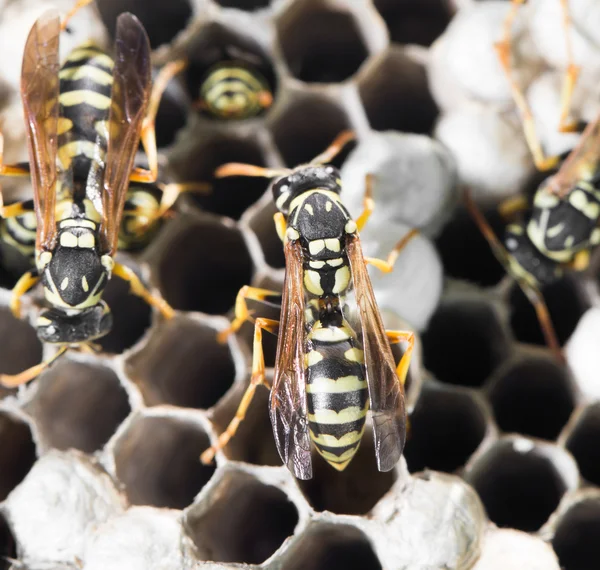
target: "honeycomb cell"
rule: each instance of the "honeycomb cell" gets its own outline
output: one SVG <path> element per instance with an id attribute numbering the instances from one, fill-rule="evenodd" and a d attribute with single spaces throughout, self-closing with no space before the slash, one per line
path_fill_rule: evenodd
<path id="1" fill-rule="evenodd" d="M 115 373 L 107 367 L 61 359 L 37 379 L 38 389 L 33 399 L 26 406 L 27 411 L 32 415 L 40 431 L 40 437 L 45 445 L 61 450 L 73 448 L 89 453 L 97 451 L 103 447 L 130 412 L 128 397 Z"/>
<path id="2" fill-rule="evenodd" d="M 558 557 L 562 570 L 595 570 L 598 566 L 598 560 L 600 560 L 600 498 L 588 498 L 577 503 L 573 506 L 561 517 L 552 540 L 552 545 Z"/>
<path id="3" fill-rule="evenodd" d="M 17 555 L 16 550 L 16 541 L 4 517 L 0 515 L 0 570 L 9 570 L 12 564 L 11 559 L 16 559 Z"/>
<path id="4" fill-rule="evenodd" d="M 161 243 L 157 261 L 158 277 L 164 298 L 176 309 L 184 311 L 199 311 L 211 314 L 223 314 L 233 306 L 237 293 L 242 286 L 250 282 L 252 274 L 252 264 L 249 252 L 241 232 L 231 225 L 222 223 L 216 218 L 206 216 L 201 219 L 191 216 L 180 216 L 172 233 Z"/>
<path id="5" fill-rule="evenodd" d="M 503 432 L 513 432 L 554 441 L 568 420 L 575 406 L 575 399 L 569 376 L 565 369 L 551 360 L 544 358 L 527 358 L 510 364 L 498 371 L 498 375 L 490 386 L 488 394 L 498 426 Z"/>
<path id="6" fill-rule="evenodd" d="M 184 317 L 177 317 L 155 329 L 142 349 L 128 358 L 125 365 L 128 376 L 136 383 L 142 393 L 146 405 L 153 406 L 163 404 L 169 404 L 183 407 L 208 408 L 214 405 L 232 385 L 235 377 L 235 367 L 228 345 L 217 343 L 217 331 L 211 327 Z"/>
<path id="7" fill-rule="evenodd" d="M 430 321 L 428 328 L 422 336 L 424 365 L 439 381 L 473 387 L 481 386 L 495 368 L 502 362 L 508 351 L 508 341 L 492 305 L 482 300 L 466 299 L 442 301 Z"/>
<path id="8" fill-rule="evenodd" d="M 429 382 L 425 384 L 415 407 L 410 417 L 410 432 L 404 453 L 409 471 L 414 472 L 429 469 L 451 473 L 464 465 L 486 436 L 486 413 L 480 402 L 468 391 L 442 386 Z"/>
<path id="9" fill-rule="evenodd" d="M 283 56 L 291 75 L 302 81 L 312 83 L 328 83 L 341 82 L 351 77 L 359 68 L 368 55 L 368 51 L 353 15 L 348 10 L 333 10 L 325 3 L 319 0 L 302 0 L 291 4 L 287 11 L 276 21 L 277 35 Z"/>
<path id="10" fill-rule="evenodd" d="M 187 23 L 192 18 L 192 6 L 190 0 L 174 0 L 166 4 L 160 0 L 120 0 L 116 2 L 112 0 L 98 0 L 96 3 L 102 20 L 110 35 L 114 37 L 116 26 L 116 19 L 121 13 L 130 12 L 137 16 L 146 29 L 153 49 L 169 42 L 180 32 L 184 29 Z"/>
<path id="11" fill-rule="evenodd" d="M 181 509 L 190 504 L 195 496 L 210 479 L 215 470 L 214 466 L 203 465 L 199 460 L 200 453 L 210 445 L 208 436 L 199 426 L 175 417 L 138 416 L 119 437 L 114 449 L 117 477 L 123 483 L 127 497 L 131 504 Z"/>
<path id="12" fill-rule="evenodd" d="M 212 498 L 205 507 L 201 505 L 194 507 L 186 514 L 185 527 L 197 548 L 201 559 L 219 562 L 233 562 L 259 564 L 271 556 L 281 545 L 286 538 L 292 535 L 298 522 L 298 513 L 296 508 L 283 491 L 272 485 L 263 484 L 245 472 L 228 471 L 213 490 Z"/>
<path id="13" fill-rule="evenodd" d="M 572 459 L 559 448 L 549 445 L 538 444 L 523 438 L 511 438 L 500 441 L 485 452 L 468 468 L 465 478 L 477 491 L 485 507 L 490 520 L 500 527 L 508 527 L 530 532 L 536 531 L 547 521 L 549 516 L 557 507 L 564 492 L 577 486 L 578 478 L 576 467 Z"/>
<path id="14" fill-rule="evenodd" d="M 15 318 L 7 308 L 0 308 L 0 373 L 15 374 L 39 363 L 42 359 L 42 344 L 38 339 L 35 329 L 24 321 Z M 0 397 L 6 393 L 5 388 L 0 388 Z"/>
<path id="15" fill-rule="evenodd" d="M 405 0 L 375 0 L 374 4 L 386 23 L 392 42 L 403 44 L 416 44 L 426 46 L 431 45 L 435 39 L 443 33 L 452 16 L 451 3 L 446 0 L 428 0 L 417 3 Z"/>
<path id="16" fill-rule="evenodd" d="M 575 329 L 579 320 L 589 307 L 590 303 L 577 280 L 573 275 L 568 275 L 558 281 L 543 288 L 542 292 L 546 303 L 560 344 L 564 344 L 569 338 Z M 522 342 L 541 345 L 546 345 L 535 311 L 533 307 L 519 287 L 515 285 L 511 291 L 509 299 L 511 310 L 511 316 L 510 323 L 516 338 Z"/>
<path id="17" fill-rule="evenodd" d="M 357 454 L 344 471 L 339 472 L 326 463 L 318 454 L 313 453 L 313 479 L 297 482 L 312 507 L 318 511 L 328 511 L 341 514 L 349 514 L 362 515 L 368 513 L 383 495 L 389 491 L 396 479 L 394 471 L 380 472 L 377 468 L 372 430 L 366 429 Z"/>
<path id="18" fill-rule="evenodd" d="M 582 412 L 566 441 L 566 448 L 570 451 L 577 461 L 582 477 L 591 483 L 596 485 L 600 485 L 600 455 L 598 446 L 598 442 L 600 437 L 600 404 L 592 404 Z"/>
<path id="19" fill-rule="evenodd" d="M 360 76 L 358 83 L 359 92 L 367 117 L 372 128 L 378 131 L 392 130 L 422 134 L 427 134 L 431 132 L 438 113 L 437 107 L 428 89 L 427 74 L 423 65 L 410 58 L 400 46 L 391 46 L 389 50 L 372 61 Z"/>
<path id="20" fill-rule="evenodd" d="M 202 210 L 238 219 L 245 210 L 262 196 L 269 184 L 269 178 L 238 176 L 219 178 L 213 178 L 214 171 L 223 164 L 230 162 L 239 162 L 265 167 L 265 157 L 258 141 L 254 136 L 242 137 L 225 134 L 201 137 L 199 142 L 187 148 L 185 154 L 174 155 L 170 165 L 180 181 L 211 183 L 212 189 L 206 193 L 190 193 L 189 197 Z"/>
<path id="21" fill-rule="evenodd" d="M 0 501 L 4 501 L 8 495 L 25 477 L 36 460 L 36 451 L 29 426 L 24 422 L 7 413 L 0 412 L 0 439 L 2 451 L 0 455 Z M 0 544 L 3 542 L 0 536 Z"/>
<path id="22" fill-rule="evenodd" d="M 314 570 L 330 570 L 334 569 L 357 570 L 381 570 L 382 566 L 366 536 L 358 529 L 350 525 L 323 523 L 313 523 L 287 553 L 281 566 L 282 570 L 303 570 L 307 568 Z"/>
<path id="23" fill-rule="evenodd" d="M 266 196 L 260 202 L 248 218 L 247 222 L 248 226 L 255 234 L 259 242 L 265 261 L 271 268 L 280 269 L 285 267 L 285 260 L 283 244 L 277 233 L 273 218 L 274 214 L 278 211 L 273 201 L 271 196 Z"/>
<path id="24" fill-rule="evenodd" d="M 339 133 L 351 127 L 349 118 L 344 110 L 325 96 L 314 93 L 295 97 L 273 120 L 271 128 L 276 145 L 287 166 L 292 167 L 308 162 L 328 147 Z"/>

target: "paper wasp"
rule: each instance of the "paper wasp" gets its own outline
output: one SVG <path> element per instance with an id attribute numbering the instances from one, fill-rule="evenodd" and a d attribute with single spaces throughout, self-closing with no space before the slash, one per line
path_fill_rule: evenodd
<path id="1" fill-rule="evenodd" d="M 367 412 L 371 408 L 377 463 L 380 471 L 390 471 L 399 459 L 403 450 L 406 432 L 406 417 L 403 386 L 407 375 L 414 343 L 413 332 L 385 331 L 366 266 L 369 262 L 385 272 L 390 272 L 400 251 L 416 232 L 411 232 L 394 248 L 387 261 L 363 257 L 358 231 L 363 228 L 373 209 L 372 178 L 368 178 L 363 213 L 354 221 L 340 199 L 341 183 L 339 171 L 331 165 L 325 166 L 354 135 L 345 131 L 327 149 L 310 163 L 288 170 L 277 170 L 232 163 L 219 167 L 215 176 L 242 175 L 276 177 L 271 187 L 276 206 L 275 223 L 284 247 L 286 267 L 280 322 L 258 317 L 255 322 L 252 377 L 235 417 L 214 446 L 203 452 L 202 461 L 210 463 L 216 451 L 224 447 L 236 431 L 246 412 L 258 385 L 270 387 L 270 414 L 276 444 L 282 460 L 299 479 L 312 478 L 311 440 L 324 459 L 337 470 L 344 470 L 356 453 L 364 431 Z M 278 293 L 244 286 L 236 298 L 235 317 L 230 328 L 219 335 L 222 342 L 251 317 L 245 300 L 264 300 Z M 267 386 L 262 348 L 262 330 L 279 335 L 273 385 Z M 409 344 L 397 367 L 389 344 L 403 341 Z"/>
<path id="2" fill-rule="evenodd" d="M 510 200 L 500 206 L 500 213 L 507 218 L 520 211 L 527 211 L 522 222 L 507 225 L 502 245 L 469 194 L 465 193 L 466 205 L 498 259 L 517 282 L 535 309 L 547 344 L 559 359 L 564 359 L 540 288 L 560 278 L 568 268 L 581 271 L 588 267 L 591 250 L 600 243 L 600 230 L 598 223 L 600 216 L 600 115 L 589 125 L 567 123 L 572 92 L 579 69 L 570 62 L 563 91 L 559 130 L 566 132 L 576 130 L 583 131 L 578 144 L 561 164 L 557 172 L 544 180 L 536 190 L 531 206 L 523 196 Z M 560 164 L 560 157 L 546 157 L 536 134 L 532 115 L 524 96 L 512 76 L 510 64 L 510 32 L 516 9 L 523 0 L 513 0 L 513 5 L 505 24 L 505 39 L 497 45 L 499 57 L 510 82 L 513 96 L 521 115 L 526 139 L 538 170 L 548 171 Z M 561 0 L 566 29 L 569 23 L 567 0 Z M 567 52 L 571 61 L 571 49 L 567 34 Z"/>
<path id="3" fill-rule="evenodd" d="M 84 346 L 108 333 L 112 325 L 110 310 L 101 297 L 111 275 L 116 275 L 130 282 L 132 292 L 156 307 L 167 319 L 174 315 L 173 309 L 162 299 L 151 294 L 132 270 L 114 261 L 130 183 L 153 183 L 158 170 L 154 120 L 160 94 L 156 88 L 151 94 L 150 43 L 143 27 L 133 14 L 123 13 L 117 20 L 114 60 L 96 46 L 88 44 L 74 50 L 61 67 L 59 60 L 60 18 L 50 11 L 35 22 L 26 41 L 21 76 L 21 92 L 26 121 L 29 156 L 29 164 L 5 165 L 0 159 L 0 175 L 31 176 L 36 220 L 35 259 L 36 270 L 23 275 L 13 290 L 11 310 L 19 316 L 21 296 L 38 282 L 42 282 L 45 299 L 50 308 L 41 314 L 37 323 L 37 335 L 42 341 L 62 346 L 51 359 L 14 376 L 2 375 L 0 381 L 5 386 L 16 386 L 32 379 L 72 345 Z M 148 157 L 149 171 L 133 167 L 140 138 Z M 22 204 L 1 207 L 4 218 L 23 214 Z"/>

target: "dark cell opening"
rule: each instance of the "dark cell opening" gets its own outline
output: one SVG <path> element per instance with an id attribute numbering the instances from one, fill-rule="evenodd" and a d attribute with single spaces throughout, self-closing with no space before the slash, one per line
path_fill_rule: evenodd
<path id="1" fill-rule="evenodd" d="M 600 404 L 594 404 L 585 410 L 567 440 L 566 445 L 567 449 L 572 453 L 578 464 L 582 477 L 588 481 L 596 485 L 600 485 L 600 446 L 597 445 L 600 440 Z"/>
<path id="2" fill-rule="evenodd" d="M 2 450 L 0 457 L 0 501 L 4 501 L 10 492 L 24 479 L 36 460 L 36 451 L 29 426 L 23 422 L 6 413 L 0 413 L 0 443 Z M 3 539 L 1 539 L 4 531 L 0 530 L 0 552 L 2 552 Z"/>
<path id="3" fill-rule="evenodd" d="M 562 570 L 595 570 L 598 566 L 598 560 L 600 560 L 600 501 L 596 499 L 589 499 L 575 505 L 564 515 L 559 523 L 552 541 L 552 545 L 559 559 Z"/>
<path id="4" fill-rule="evenodd" d="M 17 556 L 16 549 L 16 541 L 4 517 L 0 515 L 0 570 L 9 570 L 12 566 L 10 559 L 16 560 Z"/>

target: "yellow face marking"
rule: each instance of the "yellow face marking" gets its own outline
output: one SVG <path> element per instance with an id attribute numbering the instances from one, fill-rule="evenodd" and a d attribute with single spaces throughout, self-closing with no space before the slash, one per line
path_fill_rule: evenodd
<path id="1" fill-rule="evenodd" d="M 288 200 L 289 196 L 289 191 L 282 191 L 282 192 L 279 197 L 276 201 L 276 207 L 280 210 L 282 209 L 286 201 Z"/>
<path id="2" fill-rule="evenodd" d="M 591 243 L 596 244 L 600 243 L 600 228 L 595 228 L 592 232 L 590 238 Z"/>
<path id="3" fill-rule="evenodd" d="M 574 236 L 571 235 L 567 237 L 564 242 L 565 246 L 566 249 L 570 249 L 573 245 L 575 240 Z"/>
<path id="4" fill-rule="evenodd" d="M 82 279 L 82 287 L 85 293 L 89 291 L 89 285 L 87 281 L 86 276 L 83 276 Z"/>
<path id="5" fill-rule="evenodd" d="M 64 291 L 68 286 L 69 280 L 68 276 L 67 278 L 66 276 L 61 283 L 60 285 L 60 289 Z"/>
<path id="6" fill-rule="evenodd" d="M 59 79 L 73 80 L 88 79 L 88 78 L 101 85 L 108 85 L 112 84 L 112 75 L 101 69 L 93 65 L 80 65 L 82 66 L 72 67 L 60 70 L 59 75 Z"/>
<path id="7" fill-rule="evenodd" d="M 368 410 L 368 401 L 363 410 L 357 406 L 353 406 L 343 409 L 339 413 L 333 410 L 323 409 L 315 410 L 315 414 L 308 414 L 309 421 L 322 424 L 330 425 L 339 424 L 357 421 L 365 417 Z"/>
<path id="8" fill-rule="evenodd" d="M 86 233 L 79 236 L 78 241 L 78 246 L 81 248 L 90 248 L 90 249 L 95 247 L 95 239 L 93 234 L 91 233 Z"/>
<path id="9" fill-rule="evenodd" d="M 349 432 L 345 434 L 339 439 L 330 434 L 322 434 L 316 435 L 311 430 L 310 435 L 315 444 L 330 447 L 343 447 L 357 443 L 361 440 L 363 432 L 355 431 Z"/>
<path id="10" fill-rule="evenodd" d="M 308 291 L 316 295 L 322 295 L 324 292 L 321 285 L 320 280 L 320 276 L 318 272 L 310 270 L 305 270 L 304 275 L 304 284 Z"/>
<path id="11" fill-rule="evenodd" d="M 561 200 L 557 196 L 550 192 L 545 190 L 540 190 L 535 193 L 534 198 L 534 206 L 541 208 L 548 208 L 550 209 L 557 206 Z"/>
<path id="12" fill-rule="evenodd" d="M 327 212 L 329 212 L 331 211 L 333 206 L 332 202 L 328 201 L 327 201 L 325 205 L 325 208 Z"/>
<path id="13" fill-rule="evenodd" d="M 323 355 L 317 351 L 316 350 L 312 350 L 305 355 L 306 366 L 310 366 L 314 365 L 323 360 Z"/>
<path id="14" fill-rule="evenodd" d="M 323 189 L 313 189 L 315 190 L 306 191 L 301 194 L 292 200 L 290 204 L 289 211 L 292 212 L 297 209 L 300 205 L 312 195 L 316 193 L 322 194 L 327 197 L 335 204 L 339 204 L 341 200 L 338 194 L 332 191 Z"/>
<path id="15" fill-rule="evenodd" d="M 313 394 L 320 393 L 345 393 L 368 388 L 367 381 L 361 379 L 355 375 L 351 375 L 335 379 L 318 377 L 306 384 L 306 391 Z"/>
<path id="16" fill-rule="evenodd" d="M 351 220 L 346 223 L 345 228 L 345 232 L 348 234 L 353 234 L 357 231 L 357 227 L 356 223 L 352 220 Z"/>
<path id="17" fill-rule="evenodd" d="M 70 232 L 61 232 L 60 239 L 60 245 L 64 247 L 72 248 L 77 247 L 78 241 L 77 236 Z"/>
<path id="18" fill-rule="evenodd" d="M 341 258 L 335 258 L 337 259 L 333 259 L 327 260 L 327 264 L 332 267 L 336 267 L 341 266 L 344 262 L 345 261 Z"/>
<path id="19" fill-rule="evenodd" d="M 582 190 L 576 189 L 570 193 L 568 197 L 569 203 L 575 207 L 576 209 L 583 210 L 587 204 L 588 200 L 586 194 Z"/>
<path id="20" fill-rule="evenodd" d="M 563 230 L 565 226 L 565 224 L 561 222 L 555 226 L 546 230 L 547 236 L 551 238 L 558 236 Z"/>
<path id="21" fill-rule="evenodd" d="M 329 250 L 334 252 L 338 252 L 342 249 L 341 248 L 340 240 L 336 238 L 331 238 L 329 239 L 325 239 L 325 247 Z"/>
<path id="22" fill-rule="evenodd" d="M 63 117 L 59 117 L 57 125 L 57 135 L 61 135 L 67 132 L 73 127 L 73 123 L 70 119 Z"/>
<path id="23" fill-rule="evenodd" d="M 306 204 L 305 203 L 304 208 L 310 215 L 314 215 L 314 210 L 311 204 Z"/>
<path id="24" fill-rule="evenodd" d="M 100 110 L 108 109 L 110 106 L 111 99 L 103 94 L 89 90 L 82 89 L 80 90 L 68 91 L 60 94 L 59 101 L 62 105 L 68 107 L 86 103 Z"/>
<path id="25" fill-rule="evenodd" d="M 348 361 L 362 363 L 364 362 L 364 355 L 363 351 L 357 348 L 349 348 L 344 354 L 344 356 Z"/>
<path id="26" fill-rule="evenodd" d="M 333 293 L 339 294 L 347 289 L 349 284 L 350 278 L 350 272 L 348 266 L 344 266 L 336 271 L 335 276 L 335 281 L 333 289 L 332 288 Z"/>
<path id="27" fill-rule="evenodd" d="M 309 251 L 311 255 L 315 255 L 317 254 L 325 248 L 325 240 L 320 239 L 318 240 L 314 240 L 309 242 Z"/>

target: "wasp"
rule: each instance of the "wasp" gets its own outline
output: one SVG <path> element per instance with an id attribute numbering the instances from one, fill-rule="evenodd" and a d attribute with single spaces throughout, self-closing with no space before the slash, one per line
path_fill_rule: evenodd
<path id="1" fill-rule="evenodd" d="M 367 412 L 371 409 L 377 464 L 380 471 L 391 470 L 402 455 L 406 434 L 404 387 L 414 344 L 413 332 L 385 330 L 367 270 L 367 262 L 389 273 L 403 246 L 413 236 L 413 231 L 396 246 L 387 260 L 364 258 L 358 233 L 364 226 L 373 209 L 372 177 L 368 179 L 363 213 L 354 221 L 340 199 L 342 189 L 339 170 L 327 164 L 354 135 L 344 131 L 325 152 L 308 163 L 289 170 L 275 170 L 234 163 L 224 165 L 217 170 L 216 176 L 242 175 L 276 177 L 270 188 L 278 211 L 274 220 L 285 251 L 285 273 L 280 322 L 256 317 L 254 333 L 252 378 L 235 416 L 216 444 L 201 454 L 202 462 L 211 462 L 217 450 L 226 445 L 243 419 L 257 387 L 262 384 L 270 388 L 270 416 L 277 448 L 284 464 L 300 479 L 310 479 L 312 475 L 311 440 L 320 455 L 336 470 L 344 470 L 357 452 L 365 427 Z M 245 286 L 236 297 L 235 318 L 230 328 L 219 334 L 222 342 L 251 317 L 245 300 L 264 300 L 278 293 Z M 272 386 L 266 381 L 262 341 L 262 330 L 278 335 L 275 370 Z M 397 367 L 389 344 L 406 341 L 408 346 Z"/>
<path id="2" fill-rule="evenodd" d="M 168 319 L 174 315 L 173 309 L 162 299 L 151 294 L 131 269 L 114 261 L 130 183 L 154 183 L 158 170 L 154 119 L 160 93 L 151 89 L 150 43 L 142 24 L 131 13 L 123 13 L 117 20 L 114 59 L 91 43 L 73 50 L 62 67 L 59 62 L 60 17 L 49 11 L 35 22 L 26 40 L 21 75 L 21 95 L 26 119 L 29 163 L 5 166 L 0 158 L 0 174 L 31 176 L 36 227 L 34 251 L 35 269 L 23 275 L 13 290 L 11 309 L 17 317 L 20 313 L 20 298 L 40 280 L 48 308 L 38 317 L 36 334 L 44 342 L 61 346 L 51 359 L 14 376 L 2 375 L 0 382 L 7 386 L 17 386 L 32 379 L 72 345 L 85 347 L 110 331 L 112 324 L 110 309 L 102 299 L 103 292 L 112 274 L 130 282 L 132 292 L 157 308 Z M 133 166 L 140 139 L 148 157 L 149 171 Z M 24 214 L 21 203 L 2 207 L 2 216 L 7 217 Z"/>
<path id="3" fill-rule="evenodd" d="M 533 118 L 524 96 L 512 76 L 510 64 L 510 31 L 515 12 L 522 0 L 513 0 L 513 5 L 505 24 L 505 39 L 496 46 L 503 67 L 509 80 L 515 102 L 519 110 L 527 142 L 537 168 L 544 172 L 560 167 L 539 185 L 530 204 L 526 198 L 520 196 L 506 201 L 499 208 L 501 215 L 509 219 L 521 212 L 525 214 L 521 220 L 506 227 L 503 243 L 498 240 L 467 190 L 465 194 L 466 205 L 499 261 L 516 281 L 534 307 L 547 344 L 560 360 L 565 360 L 540 288 L 561 278 L 566 270 L 584 271 L 589 265 L 591 250 L 600 243 L 600 115 L 590 124 L 568 122 L 570 101 L 579 70 L 574 64 L 569 63 L 563 89 L 559 130 L 563 132 L 581 131 L 580 143 L 565 157 L 546 157 L 536 134 Z M 561 0 L 566 29 L 570 22 L 567 0 Z M 572 63 L 571 48 L 567 33 L 567 52 Z"/>

